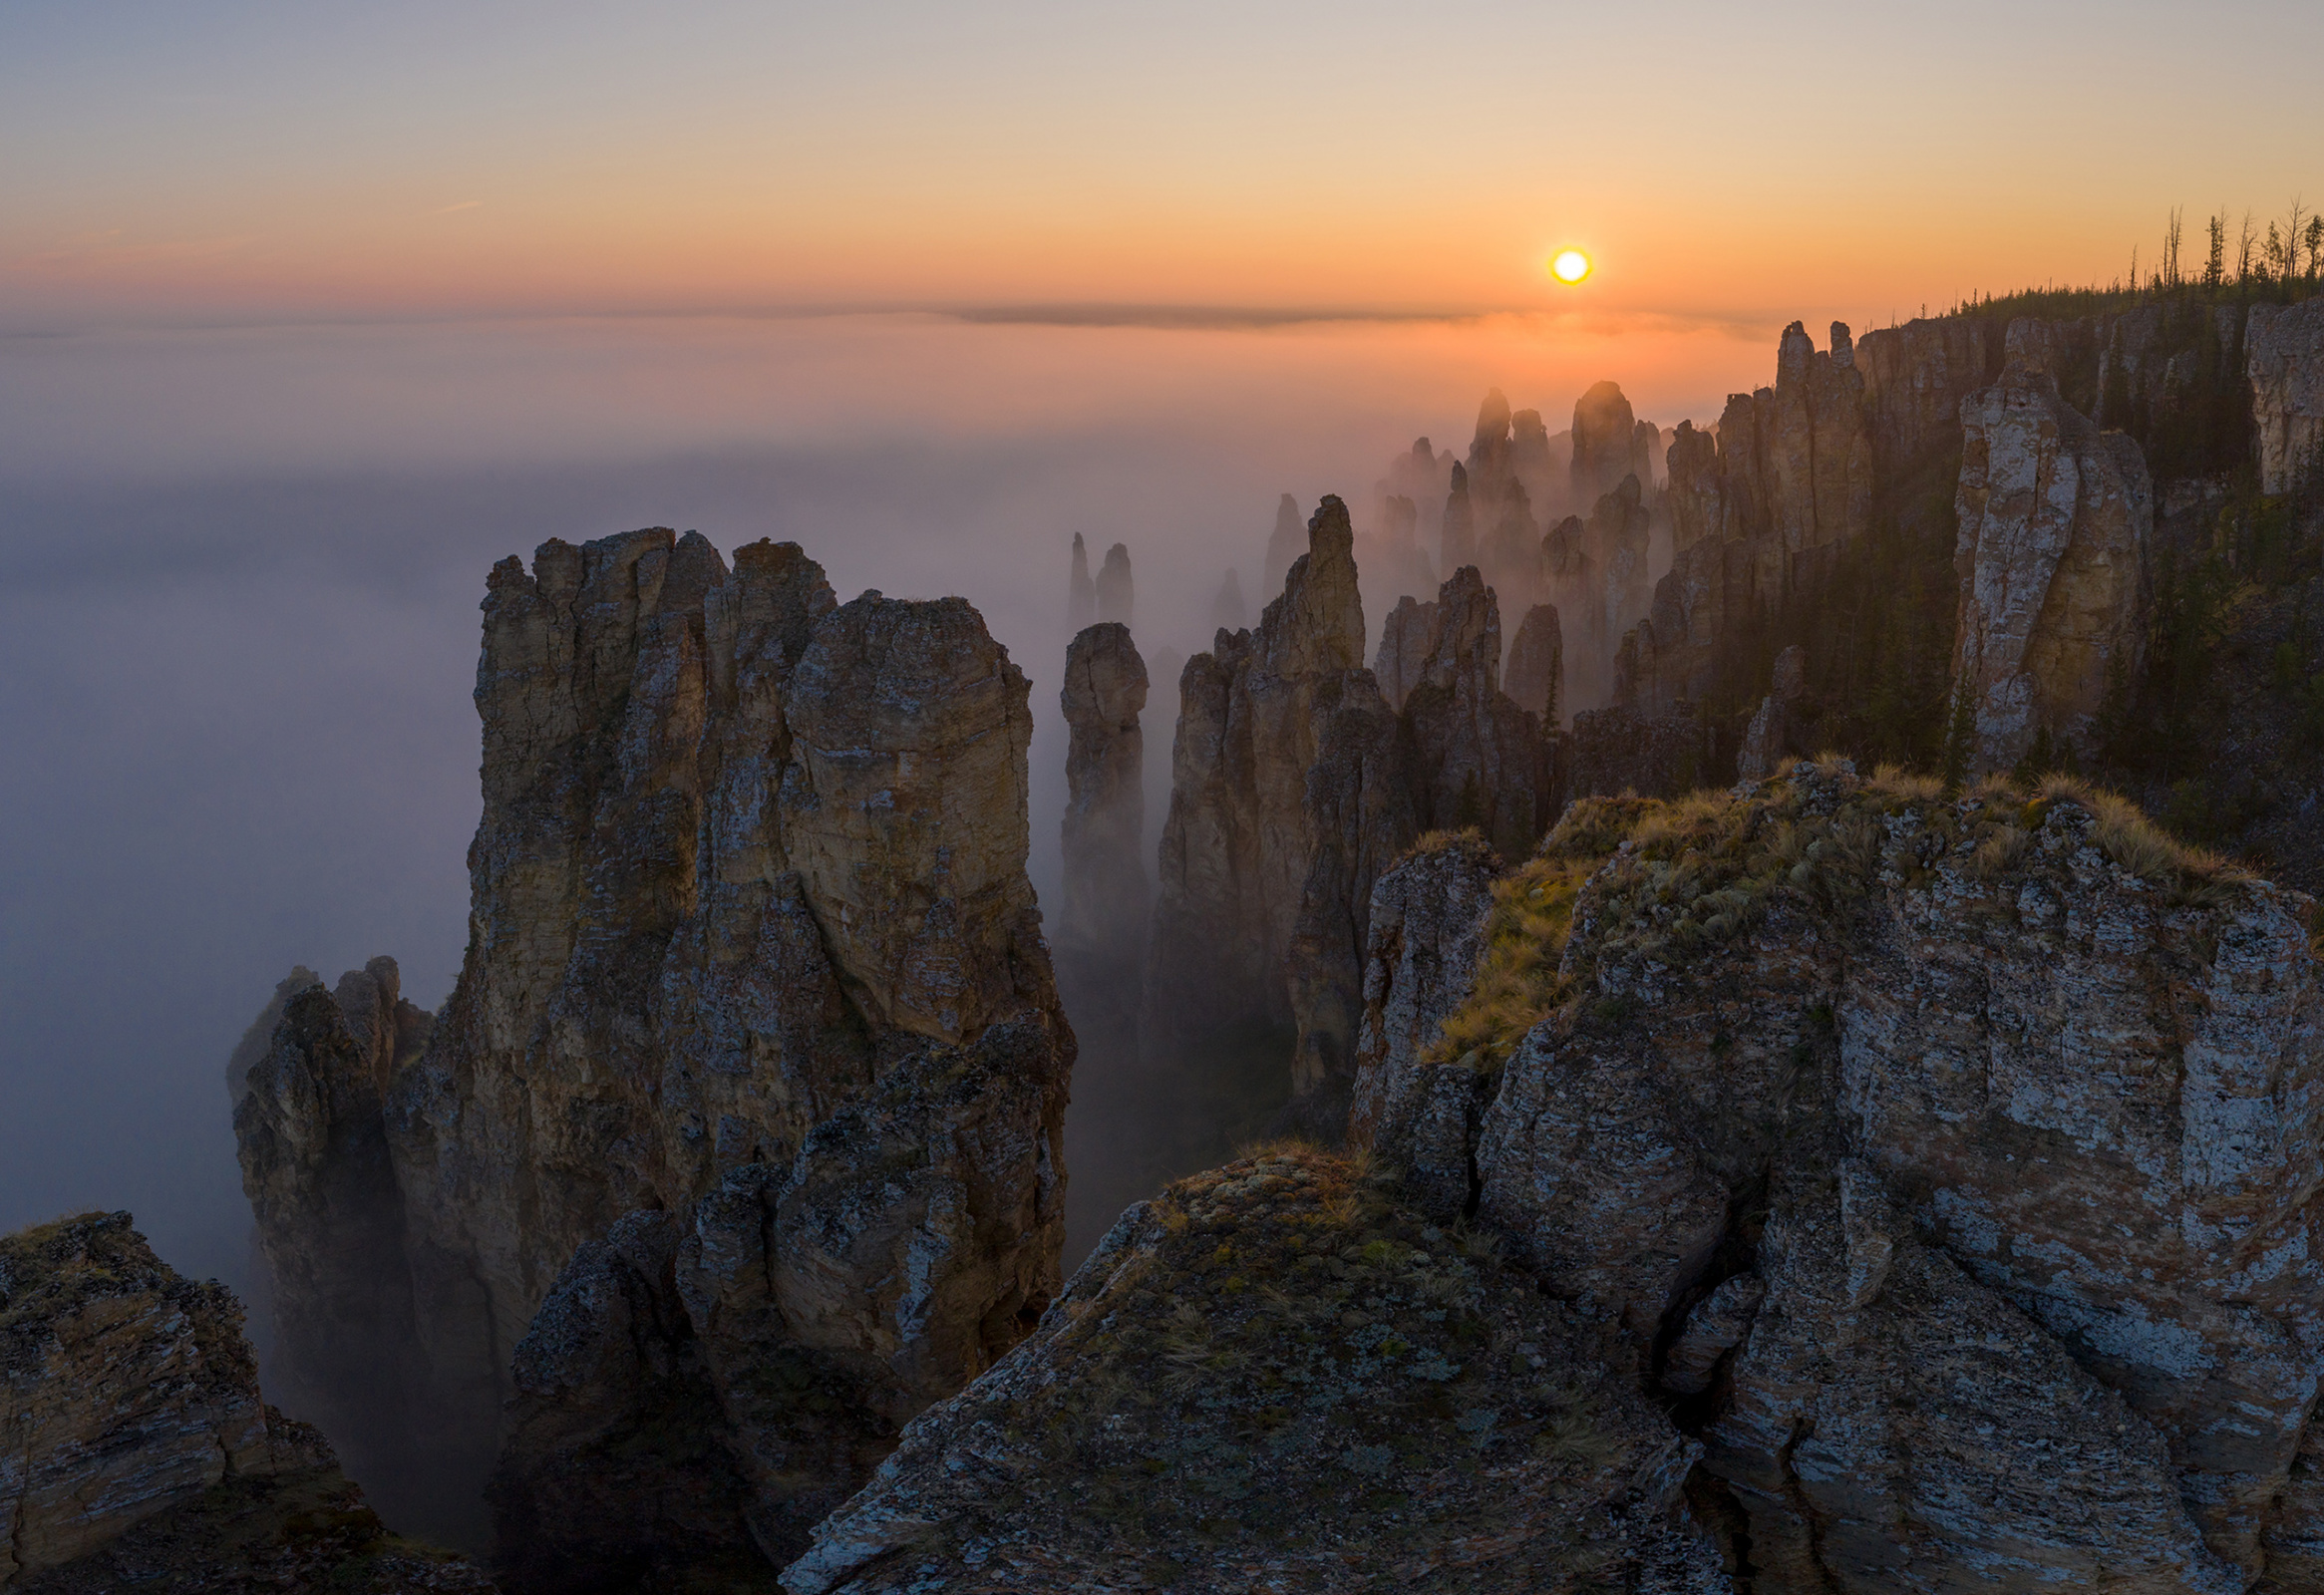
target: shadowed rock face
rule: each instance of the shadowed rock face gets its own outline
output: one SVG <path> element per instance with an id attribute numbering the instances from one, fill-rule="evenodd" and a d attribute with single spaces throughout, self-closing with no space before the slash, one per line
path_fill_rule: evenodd
<path id="1" fill-rule="evenodd" d="M 1437 603 L 1423 602 L 1408 595 L 1402 598 L 1386 618 L 1372 669 L 1382 695 L 1391 708 L 1400 708 L 1412 687 L 1418 684 L 1437 637 Z"/>
<path id="2" fill-rule="evenodd" d="M 1426 1170 L 1474 1166 L 1476 1211 L 1551 1294 L 1617 1327 L 1611 1377 L 1659 1384 L 1681 1431 L 1705 1445 L 1690 1500 L 1746 1530 L 1761 1588 L 1921 1590 L 1999 1566 L 2009 1589 L 2071 1584 L 2175 1591 L 2314 1587 L 2320 1517 L 2305 1461 L 2324 1337 L 2307 1237 L 2324 1207 L 2314 1148 L 2324 1061 L 2324 982 L 2296 894 L 2200 872 L 2112 811 L 2063 794 L 2027 806 L 1953 802 L 1803 764 L 1751 795 L 1677 813 L 1651 805 L 1579 805 L 1543 853 L 1602 859 L 1565 890 L 1570 929 L 1532 985 L 1540 1017 L 1491 1078 L 1466 1160 L 1452 1144 L 1476 1071 L 1384 1049 L 1368 1133 Z M 1386 940 L 1368 978 L 1393 993 L 1410 959 Z M 1513 950 L 1489 940 L 1504 1005 Z M 1453 866 L 1415 859 L 1405 893 Z"/>
<path id="3" fill-rule="evenodd" d="M 160 1262 L 125 1212 L 66 1219 L 0 1237 L 0 1415 L 10 1441 L 0 1456 L 0 1586 L 82 1557 L 152 1516 L 195 1499 L 225 1478 L 271 1474 L 280 1462 L 250 1351 L 240 1334 L 240 1307 L 222 1286 L 187 1281 Z"/>
<path id="4" fill-rule="evenodd" d="M 1077 532 L 1073 536 L 1067 612 L 1069 628 L 1077 632 L 1093 623 L 1097 617 L 1097 593 L 1090 569 L 1086 544 L 1083 535 Z"/>
<path id="5" fill-rule="evenodd" d="M 1143 950 L 1151 897 L 1143 860 L 1144 817 L 1142 713 L 1148 696 L 1148 674 L 1127 626 L 1102 624 L 1080 633 L 1069 646 L 1060 703 L 1069 728 L 1066 809 L 1062 824 L 1064 894 L 1057 945 L 1060 964 L 1070 969 L 1086 961 L 1091 985 L 1130 983 Z"/>
<path id="6" fill-rule="evenodd" d="M 1466 468 L 1457 462 L 1452 469 L 1451 481 L 1442 522 L 1440 550 L 1440 569 L 1451 570 L 1475 563 L 1477 556 L 1475 514 Z"/>
<path id="7" fill-rule="evenodd" d="M 1503 685 L 1508 695 L 1518 706 L 1539 717 L 1545 733 L 1554 731 L 1562 718 L 1563 643 L 1558 611 L 1553 604 L 1538 604 L 1526 611 L 1510 643 Z"/>
<path id="8" fill-rule="evenodd" d="M 272 1281 L 277 1350 L 271 1375 L 283 1400 L 338 1437 L 359 1472 L 402 1478 L 421 1466 L 411 1425 L 429 1392 L 416 1336 L 410 1274 L 404 1263 L 404 1211 L 383 1117 L 384 1093 L 395 1068 L 417 1058 L 433 1025 L 429 1016 L 402 998 L 395 960 L 383 957 L 342 976 L 335 993 L 316 984 L 296 990 L 284 1003 L 265 1053 L 248 1069 L 234 1120 L 244 1185 Z"/>
<path id="9" fill-rule="evenodd" d="M 1642 487 L 1651 486 L 1655 475 L 1643 440 L 1651 434 L 1651 427 L 1642 433 L 1631 406 L 1616 382 L 1600 382 L 1586 391 L 1576 403 L 1573 420 L 1573 453 L 1570 467 L 1572 503 L 1577 507 L 1596 502 L 1602 495 L 1614 491 L 1626 477 L 1636 476 Z"/>
<path id="10" fill-rule="evenodd" d="M 2290 490 L 2324 451 L 2324 298 L 2311 298 L 2296 306 L 2253 305 L 2245 327 L 2246 372 L 2252 393 L 2257 455 L 2263 492 L 2278 493 Z"/>
<path id="11" fill-rule="evenodd" d="M 1612 693 L 1614 705 L 1649 715 L 1669 715 L 1681 701 L 1701 703 L 1725 692 L 1748 702 L 1764 684 L 1746 679 L 1741 639 L 1779 604 L 1817 584 L 1838 545 L 1860 536 L 1869 522 L 1876 439 L 1847 327 L 1833 322 L 1830 350 L 1820 353 L 1797 322 L 1782 335 L 1775 387 L 1729 398 L 1715 438 L 1683 426 L 1670 446 L 1668 491 L 1676 559 L 1639 613 L 1621 621 Z M 1934 336 L 1904 351 L 1885 343 L 1880 421 L 1892 443 L 1882 459 L 1935 447 L 1923 411 L 1970 373 L 1959 363 L 1975 352 Z"/>
<path id="12" fill-rule="evenodd" d="M 916 1420 L 868 1487 L 818 1528 L 813 1546 L 782 1575 L 792 1595 L 1079 1590 L 1574 1592 L 1610 1588 L 1708 1595 L 1730 1588 L 1707 1537 L 1682 1521 L 1678 1487 L 1691 1457 L 1636 1389 L 1600 1382 L 1587 1321 L 1332 1157 L 1295 1149 L 1196 1175 L 1125 1213 L 1023 1347 L 983 1382 Z"/>
<path id="13" fill-rule="evenodd" d="M 460 981 L 426 1050 L 387 1083 L 384 1127 L 404 1213 L 417 1345 L 446 1423 L 499 1410 L 515 1348 L 580 1249 L 638 1210 L 668 1214 L 679 1229 L 669 1291 L 696 1280 L 679 1313 L 745 1488 L 745 1518 L 776 1557 L 806 1525 L 789 1501 L 848 1486 L 882 1434 L 989 1365 L 1056 1288 L 1062 1231 L 1060 1129 L 1074 1043 L 1058 1003 L 1025 864 L 1028 685 L 965 602 L 861 598 L 837 607 L 820 569 L 791 544 L 740 549 L 732 572 L 705 540 L 661 530 L 539 550 L 531 572 L 509 559 L 493 572 L 477 698 L 485 730 L 485 813 L 471 852 L 474 932 Z M 594 1421 L 562 1385 L 554 1423 L 519 1405 L 501 1480 L 548 1480 L 582 1500 L 589 1485 L 527 1437 L 586 1432 Z M 834 1438 L 766 1409 L 750 1369 L 805 1367 L 822 1412 L 871 1415 Z M 509 1565 L 536 1565 L 528 1527 L 590 1515 L 528 1508 L 512 1485 L 498 1492 Z M 658 1553 L 652 1535 L 610 1559 Z"/>
<path id="14" fill-rule="evenodd" d="M 1959 529 L 1955 560 L 1960 582 L 1954 680 L 1969 697 L 1974 719 L 1973 763 L 1978 769 L 2009 768 L 2028 753 L 2044 730 L 2087 758 L 2097 751 L 2096 725 L 2112 693 L 2126 702 L 2143 665 L 2148 545 L 2153 531 L 2153 494 L 2145 462 L 2136 444 L 2120 433 L 2102 433 L 2062 401 L 2053 379 L 2014 359 L 1999 382 L 1963 404 L 1964 451 L 1957 496 Z"/>
<path id="15" fill-rule="evenodd" d="M 1095 582 L 1098 622 L 1130 626 L 1134 617 L 1134 581 L 1130 557 L 1125 544 L 1117 543 L 1110 547 Z"/>

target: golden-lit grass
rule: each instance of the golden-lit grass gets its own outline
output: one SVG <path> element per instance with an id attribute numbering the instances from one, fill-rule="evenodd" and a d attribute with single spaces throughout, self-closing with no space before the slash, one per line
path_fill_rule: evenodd
<path id="1" fill-rule="evenodd" d="M 2251 877 L 2224 858 L 2174 840 L 2125 798 L 2055 775 L 2028 794 L 2001 776 L 1986 776 L 1959 804 L 1945 799 L 1939 780 L 1890 765 L 1844 784 L 1838 803 L 1803 807 L 1803 783 L 1780 777 L 1745 794 L 1703 790 L 1674 799 L 1592 798 L 1573 804 L 1533 858 L 1495 883 L 1473 994 L 1443 1025 L 1425 1060 L 1492 1071 L 1507 1060 L 1531 1028 L 1573 999 L 1602 960 L 1677 957 L 1746 933 L 1780 899 L 1825 918 L 1836 918 L 1873 890 L 1886 864 L 1907 887 L 1927 879 L 1939 855 L 1951 854 L 1969 880 L 1986 884 L 2023 865 L 2049 806 L 2070 800 L 2091 812 L 2093 842 L 2119 866 L 2163 892 L 2172 905 L 2214 906 L 2227 902 Z M 1887 823 L 1909 814 L 1913 833 L 1936 839 L 1937 855 L 1905 845 L 1888 857 Z M 1570 955 L 1575 918 L 1584 906 L 1593 933 L 1583 957 Z M 1836 761 L 1826 754 L 1816 765 L 1828 773 Z"/>

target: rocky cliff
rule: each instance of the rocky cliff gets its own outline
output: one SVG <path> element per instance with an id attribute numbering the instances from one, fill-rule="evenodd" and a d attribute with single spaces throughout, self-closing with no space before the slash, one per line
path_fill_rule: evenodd
<path id="1" fill-rule="evenodd" d="M 1558 611 L 1553 604 L 1536 604 L 1525 612 L 1510 643 L 1506 663 L 1504 686 L 1512 701 L 1540 718 L 1544 732 L 1553 732 L 1560 723 L 1564 711 L 1562 630 Z"/>
<path id="2" fill-rule="evenodd" d="M 1642 430 L 1629 401 L 1615 382 L 1597 382 L 1576 401 L 1573 416 L 1569 502 L 1577 508 L 1594 503 L 1617 488 L 1626 477 L 1636 477 L 1642 488 L 1651 489 L 1657 478 L 1647 440 L 1653 436 L 1651 425 Z"/>
<path id="3" fill-rule="evenodd" d="M 465 1563 L 391 1540 L 344 1478 L 321 1436 L 262 1404 L 254 1356 L 240 1334 L 241 1308 L 221 1286 L 185 1281 L 158 1259 L 125 1213 L 72 1217 L 0 1237 L 0 1414 L 11 1441 L 0 1459 L 0 1587 L 33 1595 L 89 1595 L 132 1587 L 170 1594 L 265 1585 L 362 1591 L 490 1589 Z"/>
<path id="4" fill-rule="evenodd" d="M 964 601 L 900 602 L 869 592 L 842 607 L 795 544 L 755 543 L 728 565 L 700 536 L 653 529 L 576 547 L 555 541 L 493 570 L 476 696 L 484 728 L 484 814 L 472 851 L 472 938 L 460 980 L 425 1050 L 386 1082 L 384 1127 L 403 1209 L 417 1344 L 446 1426 L 497 1412 L 537 1311 L 583 1247 L 638 1210 L 674 1215 L 688 1269 L 682 1301 L 718 1426 L 660 1425 L 668 1445 L 723 1445 L 746 1482 L 745 1518 L 767 1554 L 782 1557 L 805 1525 L 793 1499 L 827 1500 L 860 1451 L 1004 1352 L 1057 1287 L 1062 1220 L 1059 1129 L 1073 1053 L 1026 875 L 1027 683 Z M 871 1415 L 835 1439 L 787 1414 L 758 1373 L 791 1359 L 823 1410 Z M 530 1566 L 529 1514 L 500 1489 L 503 1555 Z M 518 1446 L 500 1477 L 581 1481 Z M 245 1117 L 302 1113 L 289 1096 L 270 1092 Z M 283 1204 L 319 1212 L 319 1176 Z M 516 1412 L 515 1438 L 552 1433 Z"/>
<path id="5" fill-rule="evenodd" d="M 1959 601 L 1954 658 L 1955 691 L 1965 698 L 1972 725 L 1971 763 L 1981 769 L 2012 767 L 2040 742 L 2073 749 L 2086 760 L 2098 752 L 2100 719 L 2111 701 L 2125 709 L 2142 667 L 2154 499 L 2146 464 L 2138 446 L 2122 433 L 2103 433 L 2062 401 L 2055 380 L 2025 353 L 2014 331 L 2010 361 L 1999 382 L 1963 403 L 1964 450 L 1957 492 Z"/>
<path id="6" fill-rule="evenodd" d="M 1769 621 L 1781 605 L 1816 591 L 1838 549 L 1860 536 L 1868 523 L 1874 483 L 1875 436 L 1847 327 L 1833 322 L 1830 349 L 1820 352 L 1797 322 L 1782 335 L 1775 387 L 1729 398 L 1714 439 L 1687 426 L 1675 437 L 1668 456 L 1675 564 L 1656 584 L 1644 618 L 1629 634 L 1612 633 L 1609 651 L 1619 645 L 1612 690 L 1615 705 L 1651 715 L 1669 714 L 1680 704 L 1724 696 L 1757 698 L 1765 683 L 1753 680 L 1749 633 Z M 1951 377 L 1909 364 L 1891 345 L 1884 346 L 1882 414 L 1897 449 L 1921 448 L 1912 396 L 1916 385 L 1942 387 Z"/>
<path id="7" fill-rule="evenodd" d="M 1062 825 L 1063 894 L 1056 948 L 1061 972 L 1088 989 L 1135 989 L 1150 910 L 1149 880 L 1144 862 L 1143 738 L 1139 720 L 1148 696 L 1147 670 L 1126 625 L 1104 623 L 1080 633 L 1069 646 L 1060 703 L 1069 729 L 1067 803 Z"/>
<path id="8" fill-rule="evenodd" d="M 1689 1457 L 1639 1391 L 1603 1376 L 1584 1319 L 1494 1259 L 1491 1247 L 1416 1211 L 1339 1159 L 1295 1148 L 1261 1155 L 1188 1179 L 1123 1215 L 1023 1347 L 983 1382 L 916 1421 L 870 1486 L 818 1529 L 813 1547 L 783 1574 L 792 1595 L 992 1590 L 1573 1591 L 1610 1588 L 1690 1595 L 1728 1588 L 1710 1539 L 1683 1520 L 1678 1487 Z"/>
<path id="9" fill-rule="evenodd" d="M 2296 306 L 2254 305 L 2245 328 L 2246 373 L 2250 386 L 2256 449 L 2263 490 L 2272 493 L 2288 492 L 2324 454 L 2324 298 L 2311 298 Z"/>
<path id="10" fill-rule="evenodd" d="M 1549 1293 L 1605 1326 L 1608 1364 L 1664 1392 L 1679 1442 L 1702 1444 L 1686 1498 L 1762 1589 L 1906 1590 L 1981 1578 L 2003 1589 L 2086 1583 L 2157 1591 L 2314 1588 L 2317 1529 L 2303 1459 L 2320 1366 L 2306 1236 L 2319 1214 L 2313 1084 L 2324 1064 L 2318 961 L 2302 922 L 2310 904 L 2172 848 L 2122 803 L 2058 784 L 2030 796 L 1992 785 L 1955 803 L 1911 781 L 1859 784 L 1845 769 L 1803 766 L 1762 787 L 1675 803 L 1580 803 L 1526 866 L 1495 887 L 1471 990 L 1418 1065 L 1391 1059 L 1369 1130 L 1375 1143 L 1428 1146 L 1432 1167 L 1474 1166 L 1465 1198 Z M 1449 1139 L 1473 1096 L 1484 1105 L 1465 1148 Z M 1415 1199 L 1445 1222 L 1453 1188 Z"/>

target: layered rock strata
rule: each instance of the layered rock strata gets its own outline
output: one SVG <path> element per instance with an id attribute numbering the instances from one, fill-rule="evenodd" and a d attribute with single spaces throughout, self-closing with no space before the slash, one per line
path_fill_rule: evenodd
<path id="1" fill-rule="evenodd" d="M 2256 453 L 2263 492 L 2282 493 L 2298 484 L 2324 455 L 2324 297 L 2312 297 L 2295 306 L 2254 305 L 2249 312 L 2244 331 L 2246 374 L 2251 390 Z"/>
<path id="2" fill-rule="evenodd" d="M 806 1524 L 794 1503 L 846 1487 L 858 1439 L 770 1414 L 755 1369 L 802 1367 L 819 1411 L 863 1412 L 875 1436 L 967 1381 L 1013 1343 L 1057 1286 L 1062 1227 L 1060 1128 L 1073 1050 L 1026 875 L 1027 683 L 964 601 L 900 602 L 869 592 L 842 607 L 795 544 L 755 543 L 728 565 L 700 536 L 650 530 L 502 562 L 492 575 L 477 696 L 485 731 L 484 815 L 472 852 L 472 938 L 460 980 L 424 1052 L 387 1082 L 384 1124 L 404 1213 L 417 1342 L 447 1413 L 496 1412 L 537 1309 L 580 1249 L 638 1210 L 672 1214 L 694 1286 L 681 1296 L 721 1427 L 659 1429 L 669 1444 L 723 1444 L 747 1482 L 746 1521 L 768 1555 L 783 1557 Z M 524 1513 L 501 1491 L 504 1550 L 522 1566 Z"/>
<path id="3" fill-rule="evenodd" d="M 1331 1157 L 1299 1150 L 1242 1161 L 1184 1181 L 1123 1215 L 1025 1345 L 987 1379 L 916 1421 L 869 1487 L 817 1529 L 814 1546 L 782 1575 L 792 1595 L 869 1595 L 876 1591 L 1131 1589 L 1560 1591 L 1607 1588 L 1707 1595 L 1730 1588 L 1710 1539 L 1685 1521 L 1679 1488 L 1691 1456 L 1638 1391 L 1604 1378 L 1580 1315 Z"/>
<path id="4" fill-rule="evenodd" d="M 1443 1097 L 1478 1088 L 1487 1099 L 1471 1143 L 1476 1214 L 1550 1293 L 1608 1327 L 1602 1355 L 1667 1392 L 1678 1434 L 1703 1445 L 1687 1499 L 1753 1567 L 1756 1588 L 1861 1591 L 2081 1585 L 2184 1591 L 2316 1588 L 2317 1506 L 2303 1472 L 2323 1348 L 2307 1236 L 2324 1210 L 2310 1146 L 2324 1061 L 2324 973 L 2304 927 L 2307 901 L 2179 855 L 2122 804 L 2059 786 L 2003 803 L 1802 765 L 1747 797 L 1684 806 L 1579 804 L 1512 890 L 1549 931 L 1538 950 L 1487 939 L 1476 998 L 1445 1031 L 1508 1036 L 1483 1087 L 1410 1081 L 1369 1127 L 1376 1141 L 1444 1134 Z"/>
<path id="5" fill-rule="evenodd" d="M 2063 402 L 2050 375 L 2014 358 L 1998 383 L 1963 404 L 1964 449 L 1957 495 L 1959 596 L 1954 657 L 1955 692 L 1966 698 L 1973 727 L 1969 762 L 1979 769 L 2011 767 L 2043 737 L 2088 759 L 2097 753 L 2101 718 L 2112 702 L 2125 708 L 2144 661 L 2147 560 L 2154 519 L 2153 490 L 2139 446 L 2120 433 L 2103 433 Z"/>
<path id="6" fill-rule="evenodd" d="M 1149 878 L 1142 858 L 1145 830 L 1142 715 L 1148 696 L 1148 673 L 1126 625 L 1102 624 L 1084 631 L 1069 645 L 1060 704 L 1069 729 L 1066 808 L 1062 823 L 1063 895 L 1057 943 L 1060 967 L 1089 988 L 1134 990 L 1150 911 Z"/>

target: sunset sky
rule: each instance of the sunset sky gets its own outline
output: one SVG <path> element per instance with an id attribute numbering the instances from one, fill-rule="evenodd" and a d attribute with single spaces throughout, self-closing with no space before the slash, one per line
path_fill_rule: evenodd
<path id="1" fill-rule="evenodd" d="M 2118 274 L 2171 205 L 2280 208 L 2324 150 L 2324 8 L 2312 3 L 1830 5 L 1044 5 L 205 4 L 17 0 L 0 10 L 0 307 L 13 324 L 80 318 L 894 305 L 1178 305 L 1431 311 L 1539 308 L 1760 322 L 1818 311 L 1884 320 L 1971 290 Z M 1600 270 L 1570 295 L 1542 277 L 1546 253 L 1569 242 L 1591 250 Z"/>

